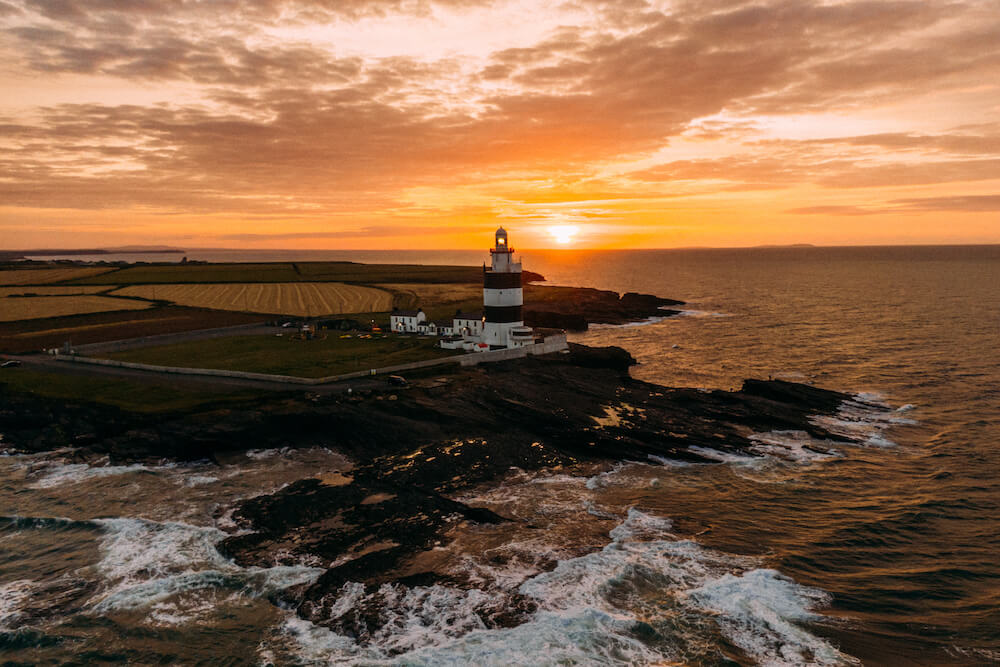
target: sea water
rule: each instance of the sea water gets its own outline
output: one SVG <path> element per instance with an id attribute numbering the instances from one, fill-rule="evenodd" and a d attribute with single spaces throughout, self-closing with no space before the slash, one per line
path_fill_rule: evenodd
<path id="1" fill-rule="evenodd" d="M 347 636 L 301 619 L 281 603 L 281 590 L 315 580 L 326 564 L 317 562 L 242 569 L 214 549 L 232 526 L 225 509 L 241 498 L 273 491 L 299 478 L 347 468 L 333 444 L 294 451 L 256 450 L 221 467 L 208 462 L 129 465 L 77 461 L 71 453 L 0 456 L 0 657 L 16 664 L 79 662 L 217 664 L 859 664 L 987 664 L 1000 661 L 1000 453 L 1000 247 L 921 247 L 524 252 L 524 265 L 554 283 L 653 293 L 687 301 L 682 315 L 633 326 L 601 326 L 571 337 L 580 343 L 624 346 L 640 361 L 632 376 L 665 385 L 731 389 L 747 377 L 790 379 L 844 391 L 857 397 L 819 425 L 857 439 L 857 444 L 814 442 L 803 432 L 786 431 L 754 434 L 755 458 L 702 451 L 719 463 L 696 465 L 661 459 L 530 473 L 514 470 L 502 484 L 468 490 L 459 500 L 495 508 L 519 522 L 455 529 L 431 557 L 475 582 L 476 589 L 389 586 L 371 593 L 348 583 L 337 597 L 340 612 L 376 596 L 388 622 L 369 637 Z M 501 609 L 515 597 L 531 599 L 536 607 L 518 627 L 498 629 L 483 624 L 483 610 Z M 313 255 L 310 259 L 428 261 L 417 253 Z M 437 253 L 435 262 L 479 264 L 478 253 Z M 229 253 L 229 259 L 287 259 L 282 255 Z"/>

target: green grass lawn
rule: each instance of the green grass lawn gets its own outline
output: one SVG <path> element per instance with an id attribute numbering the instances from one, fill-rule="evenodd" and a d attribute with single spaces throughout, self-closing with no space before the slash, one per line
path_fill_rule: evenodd
<path id="1" fill-rule="evenodd" d="M 399 336 L 393 335 L 382 338 L 361 339 L 356 337 L 340 338 L 340 332 L 329 331 L 327 338 L 308 341 L 294 340 L 287 334 L 281 337 L 271 336 L 242 336 L 212 339 L 131 350 L 108 355 L 111 359 L 157 365 L 196 368 L 210 368 L 306 377 L 322 377 L 454 355 L 457 351 L 440 349 L 436 337 Z"/>
<path id="2" fill-rule="evenodd" d="M 362 264 L 347 262 L 277 262 L 271 263 L 140 265 L 128 267 L 105 274 L 90 276 L 67 282 L 71 284 L 127 285 L 132 284 L 189 283 L 295 282 L 300 281 L 315 282 L 393 283 L 409 282 L 424 283 L 474 283 L 483 281 L 481 267 L 371 264 Z"/>
<path id="3" fill-rule="evenodd" d="M 83 375 L 55 373 L 19 368 L 15 369 L 0 369 L 0 385 L 11 392 L 28 393 L 46 397 L 104 404 L 135 412 L 156 413 L 188 410 L 213 404 L 226 405 L 257 399 L 266 392 L 203 389 L 187 387 L 179 388 L 165 384 Z"/>

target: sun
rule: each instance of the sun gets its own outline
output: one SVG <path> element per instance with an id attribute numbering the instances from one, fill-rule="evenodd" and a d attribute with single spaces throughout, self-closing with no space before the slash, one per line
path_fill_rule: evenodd
<path id="1" fill-rule="evenodd" d="M 548 228 L 548 230 L 555 242 L 561 245 L 567 245 L 571 243 L 579 231 L 578 226 L 568 225 L 556 225 Z"/>

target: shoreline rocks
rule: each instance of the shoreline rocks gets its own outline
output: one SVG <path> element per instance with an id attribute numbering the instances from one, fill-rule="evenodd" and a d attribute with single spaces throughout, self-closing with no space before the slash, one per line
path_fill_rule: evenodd
<path id="1" fill-rule="evenodd" d="M 327 568 L 315 583 L 286 590 L 281 598 L 306 619 L 362 639 L 384 623 L 378 600 L 386 586 L 444 584 L 459 588 L 475 587 L 447 572 L 415 568 L 416 558 L 439 546 L 451 529 L 462 522 L 496 524 L 510 520 L 501 514 L 452 499 L 463 491 L 503 481 L 513 468 L 527 472 L 593 462 L 674 460 L 715 464 L 708 452 L 756 456 L 750 434 L 775 430 L 804 431 L 816 439 L 843 440 L 813 423 L 812 416 L 833 414 L 849 395 L 781 380 L 747 380 L 738 392 L 667 388 L 630 378 L 627 368 L 636 362 L 626 350 L 571 345 L 569 352 L 458 369 L 446 375 L 412 380 L 409 387 L 320 396 L 286 395 L 263 400 L 249 407 L 204 410 L 174 415 L 144 415 L 29 396 L 0 393 L 0 433 L 5 433 L 4 445 L 32 452 L 77 443 L 76 456 L 106 456 L 113 462 L 171 458 L 225 460 L 230 452 L 250 448 L 277 448 L 321 444 L 346 454 L 354 464 L 349 473 L 302 479 L 278 491 L 238 502 L 231 513 L 238 531 L 222 541 L 220 551 L 243 566 L 269 566 L 307 562 Z M 482 609 L 480 616 L 487 628 L 516 625 L 533 610 L 530 599 Z M 345 586 L 361 587 L 365 603 L 334 615 L 333 604 Z"/>

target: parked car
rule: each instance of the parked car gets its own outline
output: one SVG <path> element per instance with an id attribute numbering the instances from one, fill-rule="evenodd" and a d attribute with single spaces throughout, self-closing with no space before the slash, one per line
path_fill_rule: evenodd
<path id="1" fill-rule="evenodd" d="M 22 362 L 18 360 L 7 360 L 0 364 L 0 368 L 7 368 L 20 367 L 22 364 Z"/>
<path id="2" fill-rule="evenodd" d="M 407 386 L 408 384 L 407 380 L 403 377 L 398 375 L 391 375 L 386 379 L 390 385 L 397 386 Z"/>

